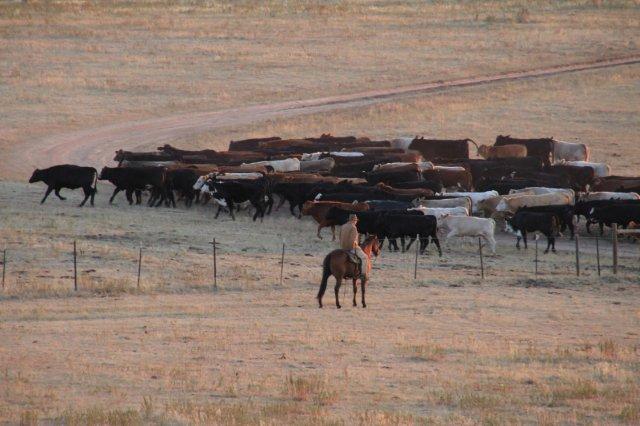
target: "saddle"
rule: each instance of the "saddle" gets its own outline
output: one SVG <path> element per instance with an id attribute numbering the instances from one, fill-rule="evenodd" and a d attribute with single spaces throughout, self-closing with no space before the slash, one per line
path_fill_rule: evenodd
<path id="1" fill-rule="evenodd" d="M 348 260 L 348 261 L 356 265 L 356 276 L 361 276 L 362 274 L 362 262 L 361 260 L 353 251 L 349 250 L 342 250 L 347 254 Z"/>

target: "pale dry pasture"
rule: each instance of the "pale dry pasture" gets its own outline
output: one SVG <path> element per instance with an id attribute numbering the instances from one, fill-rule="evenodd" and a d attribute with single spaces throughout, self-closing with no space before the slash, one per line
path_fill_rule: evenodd
<path id="1" fill-rule="evenodd" d="M 558 240 L 558 254 L 540 255 L 536 276 L 534 241 L 528 250 L 516 251 L 514 237 L 499 231 L 497 255 L 484 257 L 485 279 L 481 279 L 477 240 L 450 241 L 440 259 L 431 245 L 427 256 L 420 256 L 414 280 L 415 252 L 391 253 L 385 249 L 375 263 L 365 308 L 351 306 L 352 288 L 345 284 L 340 293 L 342 310 L 335 309 L 332 280 L 320 310 L 316 300 L 323 256 L 336 246 L 325 229 L 321 241 L 315 237 L 316 226 L 308 217 L 298 221 L 283 210 L 254 223 L 245 212 L 234 221 L 224 214 L 216 221 L 211 207 L 152 208 L 127 205 L 122 194 L 111 207 L 106 201 L 113 187 L 99 182 L 95 208 L 76 208 L 80 191 L 63 190 L 64 202 L 52 196 L 42 205 L 43 184 L 25 184 L 33 168 L 51 165 L 42 144 L 49 136 L 138 120 L 353 93 L 420 83 L 637 55 L 640 36 L 640 9 L 636 0 L 506 1 L 244 1 L 0 1 L 0 246 L 8 256 L 0 298 L 0 424 L 362 424 L 640 424 L 640 327 L 639 244 L 621 240 L 619 274 L 613 275 L 610 232 L 600 239 L 601 277 L 597 272 L 595 241 L 580 224 L 580 278 L 575 275 L 575 244 L 565 236 Z M 556 76 L 439 91 L 346 109 L 328 108 L 313 114 L 282 113 L 281 118 L 250 117 L 203 132 L 186 129 L 171 143 L 180 147 L 226 149 L 229 140 L 258 136 L 362 135 L 377 139 L 419 135 L 490 142 L 500 133 L 520 137 L 549 136 L 589 144 L 594 160 L 611 163 L 614 174 L 639 175 L 640 75 L 638 64 Z M 159 141 L 136 142 L 136 132 L 126 138 L 128 148 L 154 150 Z M 77 243 L 78 291 L 73 290 L 73 241 Z M 213 277 L 212 238 L 217 239 L 217 289 Z M 140 285 L 136 285 L 140 248 L 143 252 Z M 73 151 L 91 155 L 81 143 Z"/>
<path id="2" fill-rule="evenodd" d="M 64 202 L 53 198 L 43 207 L 37 205 L 43 187 L 4 183 L 0 186 L 3 219 L 0 234 L 8 249 L 7 278 L 1 299 L 0 356 L 2 363 L 0 417 L 7 422 L 118 423 L 318 424 L 513 423 L 636 423 L 638 418 L 640 357 L 637 332 L 639 323 L 638 245 L 622 241 L 619 275 L 612 275 L 609 241 L 601 239 L 602 277 L 597 276 L 593 243 L 582 231 L 581 277 L 575 277 L 573 243 L 565 237 L 558 244 L 559 254 L 540 255 L 540 275 L 534 276 L 533 250 L 516 252 L 512 235 L 499 234 L 498 254 L 485 257 L 486 279 L 480 280 L 477 240 L 455 241 L 444 247 L 444 256 L 439 259 L 433 247 L 419 259 L 418 279 L 413 279 L 414 253 L 381 252 L 367 290 L 367 308 L 351 307 L 352 290 L 348 284 L 341 291 L 342 310 L 335 309 L 331 281 L 322 311 L 316 301 L 322 256 L 335 246 L 325 229 L 323 241 L 315 239 L 315 224 L 308 218 L 299 220 L 282 211 L 255 223 L 243 212 L 234 223 L 227 215 L 214 221 L 212 208 L 172 209 L 124 205 L 123 198 L 108 206 L 108 186 L 100 184 L 96 207 L 77 209 L 75 192 Z M 72 240 L 78 240 L 79 292 L 73 292 Z M 218 289 L 213 289 L 211 239 L 218 240 Z M 138 247 L 143 246 L 142 287 L 136 288 Z M 286 245 L 283 284 L 279 283 L 280 255 L 283 239 Z"/>

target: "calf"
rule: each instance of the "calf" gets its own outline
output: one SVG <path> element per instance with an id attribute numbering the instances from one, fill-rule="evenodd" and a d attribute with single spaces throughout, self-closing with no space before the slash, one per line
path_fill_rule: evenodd
<path id="1" fill-rule="evenodd" d="M 66 199 L 60 195 L 61 188 L 67 188 L 71 189 L 82 188 L 85 196 L 79 206 L 82 207 L 90 196 L 90 205 L 94 206 L 94 198 L 97 191 L 96 187 L 97 173 L 97 169 L 90 167 L 84 167 L 73 165 L 59 165 L 44 169 L 36 169 L 29 180 L 29 183 L 42 181 L 48 186 L 44 196 L 41 201 L 42 205 L 53 190 L 55 194 L 61 201 Z"/>
<path id="2" fill-rule="evenodd" d="M 520 240 L 523 239 L 525 248 L 527 250 L 527 232 L 532 232 L 539 231 L 547 237 L 547 247 L 544 253 L 548 253 L 550 248 L 555 253 L 555 237 L 558 233 L 558 223 L 556 215 L 550 212 L 542 212 L 518 211 L 513 217 L 507 218 L 506 230 L 516 234 L 517 237 L 516 248 L 520 250 Z"/>
<path id="3" fill-rule="evenodd" d="M 519 211 L 546 213 L 552 213 L 556 217 L 560 232 L 564 232 L 568 227 L 570 231 L 571 239 L 573 239 L 575 234 L 574 219 L 574 206 L 566 205 L 547 205 L 549 206 L 525 207 L 518 210 Z"/>
<path id="4" fill-rule="evenodd" d="M 494 237 L 495 231 L 495 221 L 492 219 L 463 216 L 445 215 L 438 220 L 438 227 L 448 230 L 445 240 L 446 241 L 453 237 L 481 237 L 489 244 L 491 252 L 495 255 L 496 242 Z"/>
<path id="5" fill-rule="evenodd" d="M 214 193 L 219 194 L 220 198 L 224 200 L 228 207 L 232 219 L 235 220 L 234 209 L 235 204 L 242 203 L 248 200 L 256 210 L 252 220 L 255 221 L 259 215 L 262 221 L 267 208 L 267 204 L 271 201 L 271 193 L 268 180 L 264 178 L 256 180 L 250 181 L 213 181 L 210 185 Z M 215 218 L 219 216 L 222 207 L 219 204 Z"/>

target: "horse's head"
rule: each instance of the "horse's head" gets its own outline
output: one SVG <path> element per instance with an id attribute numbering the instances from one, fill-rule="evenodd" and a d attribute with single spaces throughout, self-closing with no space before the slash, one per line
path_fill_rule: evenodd
<path id="1" fill-rule="evenodd" d="M 380 243 L 376 235 L 369 235 L 365 240 L 363 244 L 363 248 L 368 247 L 372 248 L 371 249 L 371 254 L 372 254 L 376 257 L 379 255 L 381 247 L 380 248 Z"/>

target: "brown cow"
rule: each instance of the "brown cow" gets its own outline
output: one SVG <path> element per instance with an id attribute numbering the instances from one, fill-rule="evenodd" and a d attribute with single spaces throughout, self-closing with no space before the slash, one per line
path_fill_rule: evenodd
<path id="1" fill-rule="evenodd" d="M 524 145 L 513 144 L 513 145 L 494 146 L 484 145 L 476 146 L 478 155 L 488 160 L 492 159 L 511 158 L 522 158 L 527 156 L 527 147 Z"/>
<path id="2" fill-rule="evenodd" d="M 328 221 L 326 217 L 328 212 L 333 206 L 344 210 L 358 212 L 369 210 L 369 205 L 365 203 L 353 203 L 355 204 L 330 201 L 308 201 L 304 203 L 302 210 L 302 214 L 312 216 L 318 224 L 317 233 L 318 238 L 322 239 L 320 232 L 322 228 L 330 226 L 331 227 L 333 236 L 332 241 L 335 241 L 336 237 L 335 232 L 335 226 L 340 224 Z"/>
<path id="3" fill-rule="evenodd" d="M 424 179 L 435 181 L 441 181 L 443 186 L 446 188 L 461 188 L 465 191 L 471 191 L 473 187 L 473 179 L 470 171 L 465 168 L 464 170 L 460 170 L 441 168 L 442 169 L 426 170 L 422 172 Z"/>
<path id="4" fill-rule="evenodd" d="M 388 194 L 412 196 L 417 198 L 422 197 L 429 197 L 434 195 L 434 192 L 432 190 L 419 188 L 403 189 L 395 188 L 391 186 L 387 185 L 381 182 L 377 184 L 376 183 L 375 187 Z"/>

